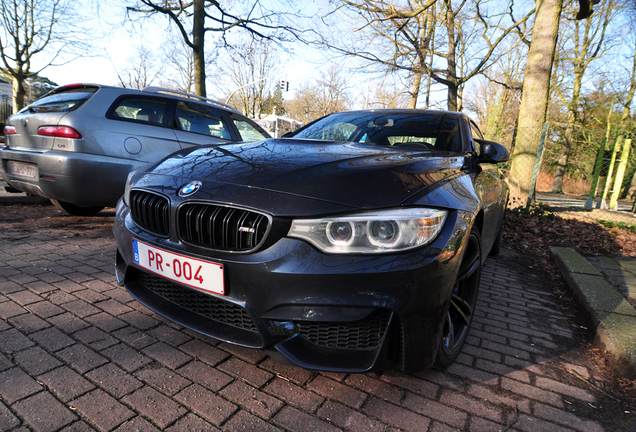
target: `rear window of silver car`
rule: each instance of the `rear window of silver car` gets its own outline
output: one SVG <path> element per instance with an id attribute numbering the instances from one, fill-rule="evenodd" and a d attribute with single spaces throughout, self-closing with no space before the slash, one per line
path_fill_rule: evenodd
<path id="1" fill-rule="evenodd" d="M 33 113 L 42 112 L 69 111 L 76 109 L 91 97 L 98 89 L 98 87 L 79 87 L 75 88 L 70 88 L 62 90 L 44 97 L 38 100 L 21 111 L 23 112 L 27 110 Z"/>

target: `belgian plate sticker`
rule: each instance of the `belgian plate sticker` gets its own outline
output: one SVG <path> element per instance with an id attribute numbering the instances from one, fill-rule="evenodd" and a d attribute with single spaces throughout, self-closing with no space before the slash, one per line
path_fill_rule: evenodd
<path id="1" fill-rule="evenodd" d="M 134 262 L 141 267 L 163 277 L 197 289 L 211 293 L 224 295 L 224 269 L 223 265 L 197 259 L 174 253 L 154 247 L 133 238 L 132 240 L 133 258 Z"/>
<path id="2" fill-rule="evenodd" d="M 38 169 L 37 165 L 30 164 L 26 164 L 13 161 L 8 161 L 9 173 L 14 175 L 31 179 L 38 179 Z"/>

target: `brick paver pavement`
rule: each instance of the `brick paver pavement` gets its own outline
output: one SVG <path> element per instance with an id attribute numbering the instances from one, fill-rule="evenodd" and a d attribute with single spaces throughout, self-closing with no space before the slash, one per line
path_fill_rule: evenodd
<path id="1" fill-rule="evenodd" d="M 113 272 L 115 247 L 111 231 L 112 213 L 92 219 L 66 217 L 48 205 L 41 209 L 41 227 L 14 221 L 0 226 L 0 431 L 254 431 L 450 431 L 594 431 L 611 430 L 622 410 L 606 421 L 595 412 L 612 402 L 567 370 L 587 378 L 596 374 L 580 349 L 587 337 L 578 317 L 564 309 L 548 285 L 508 257 L 489 259 L 484 269 L 478 315 L 461 358 L 445 372 L 427 371 L 411 376 L 396 372 L 361 374 L 316 373 L 275 362 L 262 351 L 246 349 L 215 341 L 176 326 L 142 307 L 116 284 Z M 620 424 L 629 425 L 635 414 L 625 412 Z"/>

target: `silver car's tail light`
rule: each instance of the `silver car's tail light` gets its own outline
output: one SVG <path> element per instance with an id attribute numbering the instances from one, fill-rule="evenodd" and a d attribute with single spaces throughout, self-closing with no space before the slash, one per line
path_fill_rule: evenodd
<path id="1" fill-rule="evenodd" d="M 69 126 L 43 126 L 38 128 L 37 133 L 38 135 L 45 136 L 53 137 L 68 138 L 81 139 L 82 135 L 78 131 L 73 128 Z"/>
<path id="2" fill-rule="evenodd" d="M 4 134 L 7 135 L 12 135 L 17 134 L 17 128 L 14 126 L 10 125 L 6 125 L 4 128 Z"/>

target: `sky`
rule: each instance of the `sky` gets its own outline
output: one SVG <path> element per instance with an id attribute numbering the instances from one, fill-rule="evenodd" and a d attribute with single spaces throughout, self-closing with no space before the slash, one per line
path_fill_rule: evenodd
<path id="1" fill-rule="evenodd" d="M 125 1 L 95 4 L 95 0 L 81 0 L 84 14 L 89 18 L 83 19 L 83 24 L 90 29 L 93 34 L 90 40 L 88 52 L 74 58 L 67 56 L 66 63 L 45 68 L 40 74 L 60 85 L 75 83 L 96 83 L 110 85 L 118 85 L 120 81 L 118 77 L 126 67 L 130 58 L 135 56 L 139 47 L 143 46 L 157 53 L 161 52 L 168 32 L 174 30 L 166 17 L 140 22 L 132 22 L 126 19 Z M 278 80 L 290 81 L 290 96 L 301 83 L 319 76 L 321 68 L 326 67 L 329 62 L 318 50 L 300 44 L 291 46 L 292 52 L 281 52 L 279 69 L 273 79 Z M 208 94 L 212 97 L 219 97 L 227 91 L 216 88 L 212 78 L 208 77 Z M 40 66 L 36 60 L 34 69 Z M 153 85 L 160 84 L 156 81 Z"/>
<path id="2" fill-rule="evenodd" d="M 156 59 L 160 59 L 168 34 L 177 30 L 167 17 L 160 17 L 153 19 L 138 20 L 139 14 L 130 14 L 134 21 L 126 18 L 126 4 L 131 4 L 133 0 L 115 0 L 108 3 L 102 0 L 78 0 L 81 4 L 81 13 L 85 16 L 81 20 L 81 25 L 90 29 L 90 33 L 86 37 L 89 47 L 86 53 L 67 58 L 64 64 L 46 67 L 40 74 L 60 85 L 75 83 L 95 83 L 109 85 L 120 85 L 119 75 L 125 70 L 130 59 L 134 57 L 141 46 L 155 51 Z M 286 50 L 279 50 L 279 63 L 276 73 L 272 78 L 272 84 L 284 80 L 289 82 L 289 91 L 283 95 L 285 100 L 291 100 L 301 85 L 310 84 L 333 64 L 338 65 L 346 78 L 350 97 L 353 101 L 353 108 L 366 108 L 367 97 L 372 94 L 374 85 L 383 79 L 382 75 L 372 73 L 357 60 L 350 57 L 344 58 L 333 53 L 302 44 L 296 43 L 286 45 Z M 326 9 L 328 0 L 260 0 L 264 3 L 271 2 L 286 2 L 294 7 L 302 8 L 302 13 L 315 22 Z M 208 68 L 207 93 L 209 97 L 222 100 L 234 90 L 224 81 L 216 80 L 214 68 Z M 431 96 L 438 100 L 439 107 L 445 108 L 446 93 L 442 91 Z M 337 34 L 346 34 L 332 25 L 329 29 Z M 151 85 L 160 85 L 159 78 Z M 33 71 L 39 66 L 35 59 Z"/>

